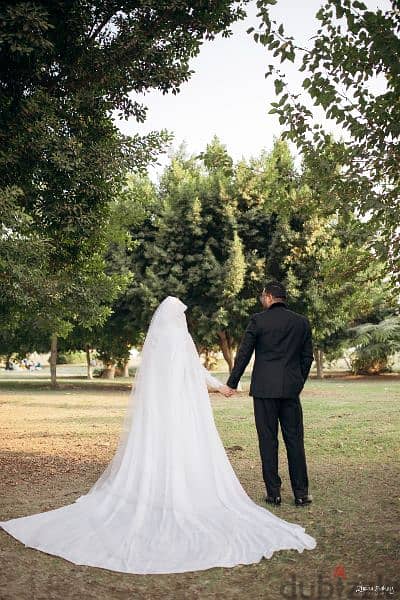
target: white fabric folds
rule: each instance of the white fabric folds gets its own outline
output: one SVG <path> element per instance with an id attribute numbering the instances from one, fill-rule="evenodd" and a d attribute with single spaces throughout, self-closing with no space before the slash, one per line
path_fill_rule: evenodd
<path id="1" fill-rule="evenodd" d="M 159 306 L 153 316 L 143 348 L 141 363 L 135 378 L 117 451 L 109 465 L 87 494 L 79 497 L 74 503 L 54 510 L 0 522 L 0 527 L 29 547 L 66 559 L 77 565 L 87 565 L 121 572 L 141 574 L 174 573 L 255 563 L 279 550 L 294 549 L 301 553 L 305 549 L 314 549 L 317 543 L 300 525 L 287 522 L 253 502 L 244 491 L 231 466 L 216 428 L 206 385 L 217 387 L 222 385 L 202 367 L 196 348 L 187 328 L 185 314 L 186 306 L 177 298 L 169 296 Z"/>

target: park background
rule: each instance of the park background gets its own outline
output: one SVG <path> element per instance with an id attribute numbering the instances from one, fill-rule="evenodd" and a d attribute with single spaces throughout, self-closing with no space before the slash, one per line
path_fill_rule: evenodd
<path id="1" fill-rule="evenodd" d="M 72 2 L 3 2 L 0 15 L 1 119 L 0 192 L 2 233 L 0 237 L 0 387 L 2 519 L 52 509 L 72 501 L 94 482 L 113 456 L 141 347 L 153 310 L 167 294 L 178 296 L 188 305 L 187 320 L 203 362 L 225 381 L 250 315 L 260 309 L 259 294 L 267 279 L 278 279 L 287 285 L 289 307 L 308 316 L 312 325 L 315 362 L 302 396 L 313 505 L 300 514 L 291 503 L 285 457 L 280 448 L 284 501 L 279 514 L 288 521 L 299 522 L 318 540 L 317 550 L 299 556 L 287 551 L 257 565 L 187 574 L 144 578 L 79 567 L 24 547 L 3 532 L 0 545 L 2 598 L 272 598 L 303 591 L 313 597 L 361 597 L 351 587 L 383 585 L 380 597 L 393 597 L 391 585 L 398 591 L 398 539 L 394 524 L 398 518 L 398 426 L 400 326 L 399 305 L 399 17 L 395 2 L 312 1 L 304 7 L 286 0 L 250 2 L 125 2 L 123 12 L 111 1 Z M 217 427 L 238 477 L 253 500 L 263 504 L 263 488 L 247 373 L 234 400 L 211 395 Z"/>

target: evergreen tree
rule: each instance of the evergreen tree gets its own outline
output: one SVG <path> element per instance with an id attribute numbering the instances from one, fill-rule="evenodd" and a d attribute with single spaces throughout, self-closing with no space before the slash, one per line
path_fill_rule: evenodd
<path id="1" fill-rule="evenodd" d="M 178 156 L 174 158 L 161 183 L 163 204 L 154 241 L 146 245 L 145 252 L 147 263 L 144 280 L 139 289 L 149 314 L 166 295 L 178 295 L 188 306 L 188 320 L 199 348 L 219 345 L 230 368 L 233 363 L 232 348 L 227 337 L 228 316 L 235 299 L 243 284 L 244 270 L 244 260 L 241 241 L 238 235 L 229 186 L 231 182 L 226 167 L 232 164 L 226 151 L 218 140 L 214 139 L 200 158 L 202 162 Z"/>

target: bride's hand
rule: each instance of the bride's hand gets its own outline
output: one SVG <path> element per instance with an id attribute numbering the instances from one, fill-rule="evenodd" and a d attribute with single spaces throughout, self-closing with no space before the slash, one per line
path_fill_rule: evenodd
<path id="1" fill-rule="evenodd" d="M 226 397 L 228 397 L 232 396 L 235 392 L 236 391 L 226 385 L 224 385 L 218 389 L 219 393 L 220 393 Z"/>

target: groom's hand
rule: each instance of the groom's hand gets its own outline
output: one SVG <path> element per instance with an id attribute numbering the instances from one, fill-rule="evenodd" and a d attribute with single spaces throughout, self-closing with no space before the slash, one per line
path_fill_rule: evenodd
<path id="1" fill-rule="evenodd" d="M 219 390 L 220 393 L 222 394 L 226 397 L 228 397 L 232 396 L 235 391 L 233 389 L 226 385 L 223 385 Z"/>

